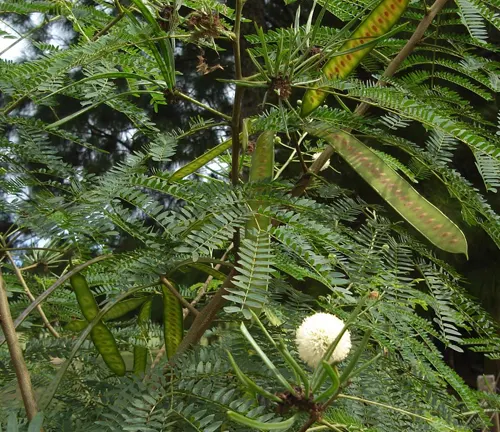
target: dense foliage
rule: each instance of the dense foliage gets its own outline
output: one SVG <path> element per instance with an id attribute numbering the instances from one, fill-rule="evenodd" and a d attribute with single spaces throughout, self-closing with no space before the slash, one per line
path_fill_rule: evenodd
<path id="1" fill-rule="evenodd" d="M 500 81 L 497 44 L 499 2 L 487 0 L 438 0 L 432 5 L 417 1 L 400 10 L 402 18 L 383 28 L 384 16 L 397 2 L 339 1 L 284 5 L 294 18 L 294 25 L 266 30 L 247 25 L 243 0 L 231 6 L 211 0 L 164 3 L 153 0 L 74 2 L 64 1 L 2 0 L 0 15 L 13 26 L 23 17 L 36 16 L 41 29 L 63 21 L 77 34 L 67 47 L 37 40 L 31 28 L 22 37 L 31 41 L 35 55 L 22 62 L 0 61 L 0 143 L 2 204 L 0 321 L 3 332 L 0 349 L 0 426 L 12 430 L 53 431 L 246 431 L 250 430 L 417 431 L 473 431 L 485 428 L 500 405 L 498 396 L 471 388 L 449 364 L 454 353 L 475 353 L 493 360 L 500 360 L 498 326 L 466 290 L 467 282 L 455 267 L 466 266 L 467 254 L 490 241 L 496 251 L 500 246 L 500 218 L 495 209 L 495 195 L 500 184 L 500 128 L 495 99 Z M 334 314 L 347 322 L 353 345 L 349 356 L 337 365 L 308 366 L 295 346 L 295 332 L 303 320 L 317 311 Z M 123 129 L 118 150 L 109 154 L 90 131 L 96 123 L 106 133 L 117 125 L 102 125 L 105 113 L 110 111 Z M 199 100 L 188 75 L 203 74 L 214 95 Z M 194 46 L 198 51 L 198 65 L 182 75 L 176 61 Z M 167 117 L 172 106 L 190 117 L 176 128 Z M 214 140 L 200 157 L 185 158 L 201 139 Z M 360 66 L 350 74 L 335 70 L 351 60 Z M 263 94 L 260 106 L 249 109 L 244 100 Z M 19 369 L 25 363 L 32 382 L 18 385 L 27 374 Z M 217 78 L 220 68 L 231 69 L 231 78 Z M 36 402 L 30 409 L 25 396 L 33 389 Z M 96 170 L 94 160 L 106 160 L 106 169 Z M 15 324 L 18 343 L 8 333 Z M 246 60 L 255 69 L 241 68 Z"/>

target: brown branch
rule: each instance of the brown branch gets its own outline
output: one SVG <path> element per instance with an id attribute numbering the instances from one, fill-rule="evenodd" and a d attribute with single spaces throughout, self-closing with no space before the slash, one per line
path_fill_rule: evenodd
<path id="1" fill-rule="evenodd" d="M 182 305 L 186 308 L 195 316 L 197 316 L 200 312 L 189 303 L 175 288 L 165 277 L 166 276 L 161 276 L 160 279 L 162 284 L 180 301 Z"/>
<path id="2" fill-rule="evenodd" d="M 231 178 L 233 185 L 238 185 L 239 179 L 239 157 L 241 146 L 240 138 L 241 120 L 241 111 L 244 92 L 244 87 L 236 86 L 233 107 L 231 129 L 232 127 L 232 155 Z M 236 0 L 236 12 L 234 30 L 234 37 L 233 44 L 235 68 L 235 80 L 242 80 L 241 51 L 240 41 L 241 35 L 241 22 L 242 16 L 243 0 Z"/>
<path id="3" fill-rule="evenodd" d="M 22 351 L 18 340 L 15 328 L 10 311 L 6 290 L 2 274 L 0 269 L 0 325 L 7 343 L 11 359 L 16 375 L 28 419 L 31 421 L 38 411 L 34 391 L 31 382 L 30 375 L 23 357 Z"/>
<path id="4" fill-rule="evenodd" d="M 403 62 L 412 52 L 421 40 L 425 32 L 429 27 L 436 16 L 443 8 L 448 0 L 436 0 L 432 6 L 428 8 L 424 17 L 417 27 L 412 35 L 403 48 L 393 60 L 389 64 L 384 72 L 378 85 L 384 85 L 383 78 L 392 77 L 399 67 Z M 320 169 L 326 161 L 330 158 L 334 151 L 331 146 L 327 146 L 320 156 L 311 166 L 308 172 L 301 176 L 301 177 L 290 193 L 294 196 L 298 196 L 302 195 L 310 184 L 313 176 L 319 173 Z M 363 102 L 356 108 L 355 113 L 361 116 L 368 111 L 370 104 Z"/>
<path id="5" fill-rule="evenodd" d="M 219 311 L 227 301 L 223 296 L 227 294 L 226 288 L 232 287 L 232 279 L 236 272 L 233 268 L 224 281 L 222 285 L 206 306 L 199 313 L 179 346 L 175 355 L 170 359 L 169 364 L 173 364 L 177 358 L 191 346 L 197 343 L 212 323 Z"/>
<path id="6" fill-rule="evenodd" d="M 31 292 L 20 270 L 15 263 L 14 259 L 10 253 L 6 251 L 5 254 L 10 261 L 13 267 L 14 271 L 22 286 L 26 294 L 31 301 L 35 301 L 35 298 Z M 60 336 L 50 323 L 41 306 L 39 304 L 36 308 L 41 317 L 44 324 L 49 331 L 54 337 L 59 338 Z"/>

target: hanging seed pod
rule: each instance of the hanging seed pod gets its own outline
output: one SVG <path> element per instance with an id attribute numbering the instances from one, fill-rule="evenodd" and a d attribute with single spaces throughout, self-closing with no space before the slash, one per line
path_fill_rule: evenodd
<path id="1" fill-rule="evenodd" d="M 342 45 L 340 49 L 341 52 L 353 49 L 385 34 L 395 25 L 408 6 L 409 0 L 383 0 L 356 29 L 349 40 Z M 323 68 L 324 76 L 330 79 L 340 78 L 341 79 L 347 77 L 357 66 L 361 61 L 373 48 L 373 45 L 341 56 L 336 56 L 329 60 Z M 301 116 L 304 117 L 308 115 L 321 105 L 328 94 L 320 89 L 308 89 L 304 96 L 302 102 Z"/>
<path id="2" fill-rule="evenodd" d="M 134 310 L 146 301 L 146 296 L 141 298 L 137 298 L 127 299 L 120 302 L 113 306 L 103 317 L 103 321 L 107 321 L 119 318 Z M 78 319 L 70 322 L 64 326 L 65 331 L 66 330 L 77 332 L 82 330 L 86 328 L 89 323 L 85 320 L 78 320 Z"/>
<path id="3" fill-rule="evenodd" d="M 257 141 L 252 156 L 249 180 L 250 183 L 268 182 L 272 180 L 274 167 L 274 141 L 275 133 L 272 131 L 263 131 Z M 270 224 L 270 217 L 261 215 L 255 215 L 249 221 L 246 226 L 246 238 L 255 238 L 250 234 L 254 230 L 265 230 Z M 255 213 L 260 207 L 265 206 L 265 202 L 258 200 L 252 200 L 249 204 Z"/>
<path id="4" fill-rule="evenodd" d="M 124 375 L 126 371 L 125 364 L 112 334 L 101 320 L 92 329 L 90 335 L 93 342 L 96 348 L 101 355 L 104 361 L 111 371 L 120 376 Z M 70 282 L 75 294 L 83 315 L 89 323 L 99 314 L 99 309 L 95 299 L 88 286 L 86 279 L 80 274 L 76 274 L 70 278 Z"/>
<path id="5" fill-rule="evenodd" d="M 324 139 L 338 152 L 365 181 L 405 219 L 432 243 L 442 250 L 453 253 L 464 253 L 467 257 L 467 241 L 462 231 L 444 214 L 415 190 L 408 182 L 395 171 L 381 158 L 368 147 L 352 136 L 344 132 L 339 131 L 331 132 L 319 122 L 306 128 L 307 132 Z"/>
<path id="6" fill-rule="evenodd" d="M 164 338 L 165 346 L 168 358 L 171 358 L 175 353 L 183 337 L 183 319 L 182 308 L 180 302 L 170 291 L 166 286 L 162 285 L 163 299 L 163 306 Z M 174 284 L 171 280 L 170 283 Z"/>

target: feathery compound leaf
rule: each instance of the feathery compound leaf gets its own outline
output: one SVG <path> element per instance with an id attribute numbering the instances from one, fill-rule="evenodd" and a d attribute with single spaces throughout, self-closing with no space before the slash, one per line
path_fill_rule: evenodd
<path id="1" fill-rule="evenodd" d="M 320 122 L 306 127 L 307 131 L 326 140 L 371 186 L 402 216 L 436 246 L 451 253 L 463 253 L 467 256 L 467 244 L 464 234 L 451 220 L 410 186 L 407 182 L 368 147 L 350 135 L 343 132 L 330 132 Z"/>
<path id="2" fill-rule="evenodd" d="M 228 288 L 226 289 L 230 294 L 223 296 L 237 305 L 224 308 L 228 313 L 242 312 L 247 319 L 251 319 L 251 314 L 248 308 L 259 309 L 267 302 L 266 292 L 270 282 L 274 255 L 271 254 L 270 237 L 266 232 L 256 236 L 255 240 L 251 239 L 244 239 L 241 244 L 239 252 L 239 259 L 235 267 L 238 272 L 233 281 L 235 288 Z"/>

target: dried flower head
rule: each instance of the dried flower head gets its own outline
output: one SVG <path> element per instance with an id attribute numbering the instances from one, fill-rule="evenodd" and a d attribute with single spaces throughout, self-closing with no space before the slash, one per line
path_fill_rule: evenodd
<path id="1" fill-rule="evenodd" d="M 324 165 L 320 168 L 320 171 L 323 171 L 327 169 L 330 165 L 330 160 L 327 160 Z M 317 152 L 319 153 L 315 153 L 312 157 L 315 162 L 319 157 L 321 154 L 321 152 Z"/>
<path id="2" fill-rule="evenodd" d="M 290 80 L 286 77 L 280 75 L 271 79 L 271 89 L 278 95 L 279 99 L 283 100 L 287 100 L 290 96 L 292 91 Z"/>
<path id="3" fill-rule="evenodd" d="M 187 21 L 187 28 L 193 32 L 192 36 L 195 40 L 207 38 L 215 38 L 219 36 L 224 29 L 218 13 L 214 11 L 208 13 L 202 12 L 193 12 L 189 17 Z"/>
<path id="4" fill-rule="evenodd" d="M 296 332 L 296 340 L 299 356 L 305 363 L 314 368 L 320 363 L 325 353 L 344 327 L 344 322 L 334 315 L 326 313 L 317 313 L 306 318 Z M 346 331 L 341 338 L 329 360 L 330 363 L 336 363 L 344 360 L 347 356 L 351 348 L 351 340 L 349 331 Z"/>

